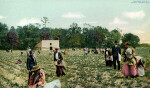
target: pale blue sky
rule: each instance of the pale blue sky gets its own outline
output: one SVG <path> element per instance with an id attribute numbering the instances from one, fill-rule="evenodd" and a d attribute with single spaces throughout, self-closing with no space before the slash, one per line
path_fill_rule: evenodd
<path id="1" fill-rule="evenodd" d="M 123 34 L 124 33 L 130 32 L 136 34 L 140 37 L 141 41 L 141 42 L 150 43 L 149 32 L 150 34 L 150 0 L 110 0 L 59 0 L 0 0 L 0 22 L 5 23 L 10 27 L 10 26 L 14 26 L 25 25 L 29 23 L 36 23 L 36 22 L 40 23 L 40 19 L 45 16 L 49 18 L 50 24 L 46 25 L 49 27 L 57 27 L 68 28 L 70 24 L 74 22 L 78 23 L 82 27 L 84 22 L 88 23 L 95 26 L 100 26 L 108 28 L 110 30 L 117 28 L 121 28 Z M 136 1 L 141 1 L 139 2 L 134 2 Z M 141 2 L 144 1 L 143 3 Z"/>

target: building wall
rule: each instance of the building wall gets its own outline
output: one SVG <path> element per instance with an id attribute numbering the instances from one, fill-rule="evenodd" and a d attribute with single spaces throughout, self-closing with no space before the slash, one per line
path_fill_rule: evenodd
<path id="1" fill-rule="evenodd" d="M 50 48 L 51 46 L 54 51 L 55 48 L 59 48 L 59 40 L 42 40 L 42 45 L 41 43 L 42 47 L 41 45 L 41 50 L 50 50 Z M 52 43 L 52 45 L 49 44 Z"/>

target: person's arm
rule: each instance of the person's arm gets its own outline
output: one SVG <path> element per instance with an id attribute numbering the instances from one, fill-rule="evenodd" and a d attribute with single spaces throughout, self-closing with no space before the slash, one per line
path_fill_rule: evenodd
<path id="1" fill-rule="evenodd" d="M 55 56 L 56 54 L 54 51 L 54 61 L 57 61 Z"/>
<path id="2" fill-rule="evenodd" d="M 60 57 L 58 58 L 61 60 L 63 60 L 62 54 L 60 53 L 59 52 Z"/>
<path id="3" fill-rule="evenodd" d="M 119 53 L 121 56 L 121 48 L 119 46 Z"/>

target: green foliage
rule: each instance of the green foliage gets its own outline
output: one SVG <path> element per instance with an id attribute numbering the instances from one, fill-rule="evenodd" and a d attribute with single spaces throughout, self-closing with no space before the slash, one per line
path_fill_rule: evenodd
<path id="1" fill-rule="evenodd" d="M 140 40 L 138 36 L 131 33 L 128 33 L 124 35 L 122 39 L 122 47 L 124 43 L 127 42 L 129 43 L 129 45 L 135 48 L 137 47 Z"/>
<path id="2" fill-rule="evenodd" d="M 119 42 L 120 42 L 121 38 L 123 42 L 129 41 L 135 48 L 138 44 L 139 40 L 138 36 L 131 34 L 125 34 L 122 38 L 121 32 L 120 30 L 116 29 L 110 31 L 106 28 L 105 28 L 98 26 L 92 26 L 89 24 L 84 24 L 84 27 L 82 28 L 76 23 L 72 23 L 68 29 L 58 28 L 54 28 L 46 27 L 47 24 L 49 20 L 47 17 L 43 17 L 41 20 L 44 26 L 44 27 L 41 28 L 41 25 L 37 23 L 35 24 L 31 24 L 23 26 L 19 26 L 14 30 L 18 36 L 18 42 L 17 47 L 14 47 L 14 49 L 19 49 L 23 50 L 27 49 L 27 47 L 34 49 L 34 46 L 40 42 L 42 40 L 60 40 L 60 48 L 71 48 L 75 47 L 82 48 L 86 47 L 89 48 L 95 48 L 93 47 L 103 48 L 107 47 L 110 48 L 114 45 L 114 41 L 116 40 Z M 8 28 L 6 24 L 4 24 L 0 23 L 0 34 L 1 32 L 0 39 L 0 49 L 9 49 L 12 47 L 6 43 L 6 36 L 8 32 Z"/>

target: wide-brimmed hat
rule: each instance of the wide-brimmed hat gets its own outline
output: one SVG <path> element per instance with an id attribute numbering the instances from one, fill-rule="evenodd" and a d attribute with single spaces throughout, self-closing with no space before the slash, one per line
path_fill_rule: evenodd
<path id="1" fill-rule="evenodd" d="M 36 71 L 40 69 L 39 66 L 35 65 L 35 67 L 34 65 L 31 71 Z"/>

